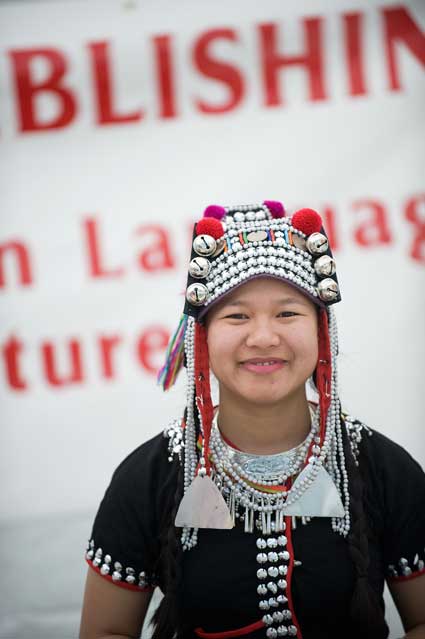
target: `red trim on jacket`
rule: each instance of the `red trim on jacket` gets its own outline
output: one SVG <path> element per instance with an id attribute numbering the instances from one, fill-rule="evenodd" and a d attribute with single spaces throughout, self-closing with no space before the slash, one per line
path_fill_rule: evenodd
<path id="1" fill-rule="evenodd" d="M 389 582 L 403 582 L 411 580 L 416 578 L 425 574 L 425 568 L 420 570 L 416 571 L 409 575 L 403 575 L 395 577 L 388 577 L 387 580 Z"/>
<path id="2" fill-rule="evenodd" d="M 102 574 L 99 568 L 93 565 L 91 561 L 86 558 L 86 561 L 92 570 L 96 572 L 102 577 L 106 579 L 115 585 L 129 590 L 140 592 L 152 592 L 155 588 L 152 586 L 140 587 L 136 585 L 128 583 L 124 581 L 117 581 L 113 580 L 111 575 L 107 574 L 107 575 Z"/>
<path id="3" fill-rule="evenodd" d="M 286 594 L 288 601 L 288 608 L 290 609 L 292 616 L 292 623 L 296 626 L 298 631 L 297 635 L 298 639 L 302 639 L 302 635 L 299 623 L 296 616 L 294 609 L 292 597 L 291 586 L 292 576 L 294 565 L 294 551 L 292 543 L 292 516 L 285 516 L 285 523 L 286 524 L 285 531 L 285 535 L 287 539 L 287 548 L 289 552 L 290 556 L 288 564 L 288 571 L 286 577 L 287 585 Z"/>
<path id="4" fill-rule="evenodd" d="M 230 638 L 247 636 L 249 632 L 253 632 L 262 628 L 265 626 L 264 622 L 261 620 L 251 624 L 238 629 L 228 631 L 218 632 L 207 632 L 200 628 L 196 628 L 194 631 L 197 636 L 206 639 L 230 639 Z"/>

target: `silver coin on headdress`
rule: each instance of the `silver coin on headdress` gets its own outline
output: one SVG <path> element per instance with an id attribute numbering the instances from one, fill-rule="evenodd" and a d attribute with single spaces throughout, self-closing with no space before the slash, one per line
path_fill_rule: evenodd
<path id="1" fill-rule="evenodd" d="M 339 288 L 337 282 L 330 278 L 326 278 L 318 283 L 317 288 L 319 296 L 322 300 L 326 302 L 330 302 L 336 300 L 339 294 Z"/>
<path id="2" fill-rule="evenodd" d="M 317 259 L 314 264 L 314 267 L 316 274 L 322 277 L 329 276 L 333 275 L 336 271 L 336 264 L 334 259 L 328 255 L 323 255 Z"/>
<path id="3" fill-rule="evenodd" d="M 192 259 L 189 265 L 189 272 L 192 277 L 197 278 L 203 278 L 207 277 L 208 273 L 210 272 L 211 266 L 210 262 L 204 257 L 199 257 Z"/>
<path id="4" fill-rule="evenodd" d="M 306 241 L 306 246 L 309 252 L 314 255 L 321 255 L 327 251 L 329 245 L 326 236 L 321 233 L 315 232 L 308 237 Z"/>
<path id="5" fill-rule="evenodd" d="M 212 236 L 205 234 L 201 234 L 196 236 L 193 242 L 193 248 L 195 252 L 199 255 L 204 256 L 208 256 L 213 254 L 216 250 L 217 246 L 216 241 Z"/>
<path id="6" fill-rule="evenodd" d="M 208 291 L 207 287 L 203 284 L 199 283 L 194 283 L 189 285 L 186 291 L 186 298 L 188 302 L 195 306 L 200 306 L 204 304 L 208 297 Z"/>

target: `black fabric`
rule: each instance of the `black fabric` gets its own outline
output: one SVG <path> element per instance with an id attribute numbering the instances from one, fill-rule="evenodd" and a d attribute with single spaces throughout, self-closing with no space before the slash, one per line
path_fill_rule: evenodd
<path id="1" fill-rule="evenodd" d="M 381 599 L 389 565 L 397 567 L 401 559 L 405 559 L 411 568 L 418 570 L 418 557 L 424 561 L 425 523 L 425 475 L 420 467 L 405 450 L 378 432 L 363 430 L 359 461 L 362 468 L 367 458 L 366 503 L 370 533 L 370 555 L 369 578 Z M 96 517 L 92 534 L 95 549 L 100 547 L 124 565 L 151 574 L 160 553 L 159 528 L 170 491 L 176 490 L 170 481 L 170 465 L 166 439 L 160 434 L 138 448 L 121 463 L 114 474 Z M 181 598 L 184 618 L 210 632 L 229 630 L 255 622 L 265 614 L 258 609 L 256 533 L 247 534 L 237 525 L 233 530 L 199 530 L 198 546 L 184 554 Z M 304 639 L 331 639 L 350 638 L 349 607 L 354 581 L 354 568 L 349 556 L 347 540 L 332 531 L 329 518 L 316 518 L 306 525 L 298 524 L 292 535 L 295 559 L 302 563 L 294 568 L 291 594 Z M 164 589 L 161 567 L 155 578 L 158 585 Z M 249 636 L 266 637 L 265 628 Z"/>

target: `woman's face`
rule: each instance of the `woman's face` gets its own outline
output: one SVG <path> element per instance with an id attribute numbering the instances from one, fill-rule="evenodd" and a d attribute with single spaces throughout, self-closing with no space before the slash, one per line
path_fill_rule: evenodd
<path id="1" fill-rule="evenodd" d="M 305 396 L 305 383 L 316 367 L 318 355 L 317 317 L 316 306 L 305 296 L 290 285 L 275 279 L 266 277 L 253 280 L 236 289 L 209 311 L 206 322 L 210 362 L 211 368 L 219 382 L 221 396 L 232 397 L 233 401 L 261 404 L 283 404 L 288 397 Z"/>

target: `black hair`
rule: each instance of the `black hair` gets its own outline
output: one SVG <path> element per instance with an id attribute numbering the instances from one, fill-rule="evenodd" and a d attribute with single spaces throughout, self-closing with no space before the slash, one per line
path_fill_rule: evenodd
<path id="1" fill-rule="evenodd" d="M 355 581 L 350 606 L 350 619 L 352 626 L 363 639 L 385 639 L 388 635 L 389 630 L 385 620 L 384 609 L 380 603 L 378 595 L 372 585 L 369 573 L 369 541 L 374 534 L 372 505 L 366 490 L 369 463 L 366 446 L 361 446 L 360 463 L 357 465 L 351 449 L 348 432 L 344 422 L 341 417 L 341 426 L 343 431 L 344 453 L 349 480 L 350 508 L 351 524 L 349 533 L 347 538 L 349 553 L 355 569 Z"/>

